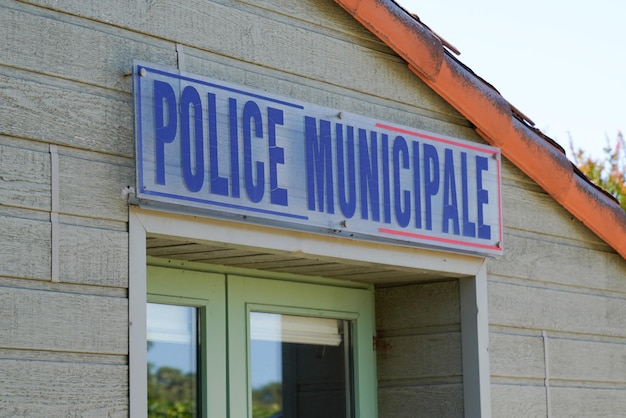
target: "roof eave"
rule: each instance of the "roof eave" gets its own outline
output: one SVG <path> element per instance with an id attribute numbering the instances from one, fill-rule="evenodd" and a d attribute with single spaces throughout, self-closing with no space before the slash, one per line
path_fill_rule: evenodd
<path id="1" fill-rule="evenodd" d="M 501 149 L 503 155 L 537 183 L 561 205 L 626 259 L 626 213 L 611 199 L 599 191 L 583 177 L 577 174 L 572 164 L 563 153 L 515 116 L 511 105 L 494 89 L 446 53 L 438 37 L 406 12 L 392 0 L 334 0 L 405 60 L 416 75 L 476 126 L 477 132 L 489 143 Z"/>

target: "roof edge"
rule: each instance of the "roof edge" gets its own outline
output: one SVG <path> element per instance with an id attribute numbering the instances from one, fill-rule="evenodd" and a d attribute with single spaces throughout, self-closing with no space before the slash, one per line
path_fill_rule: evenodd
<path id="1" fill-rule="evenodd" d="M 615 201 L 610 199 L 585 179 L 577 174 L 575 168 L 565 155 L 532 129 L 514 116 L 511 105 L 494 89 L 446 53 L 439 38 L 405 11 L 392 0 L 333 0 L 408 62 L 409 67 L 414 73 L 465 117 L 476 126 L 477 133 L 489 143 L 501 149 L 503 155 L 537 183 L 561 205 L 626 259 L 626 214 Z"/>

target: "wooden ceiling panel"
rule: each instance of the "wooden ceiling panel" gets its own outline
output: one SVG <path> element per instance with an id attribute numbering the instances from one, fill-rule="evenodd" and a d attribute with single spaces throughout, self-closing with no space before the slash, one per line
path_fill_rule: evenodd
<path id="1" fill-rule="evenodd" d="M 278 272 L 302 275 L 318 276 L 337 279 L 379 284 L 389 284 L 437 280 L 445 278 L 440 275 L 429 271 L 397 268 L 393 266 L 370 263 L 312 258 L 308 258 L 302 254 L 295 255 L 287 253 L 272 253 L 259 248 L 232 248 L 217 244 L 200 243 L 187 240 L 178 240 L 161 237 L 152 236 L 147 238 L 146 245 L 147 256 L 192 262 Z"/>

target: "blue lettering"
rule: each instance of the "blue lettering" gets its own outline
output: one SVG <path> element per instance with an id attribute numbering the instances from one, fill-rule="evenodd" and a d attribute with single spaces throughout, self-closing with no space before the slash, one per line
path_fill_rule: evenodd
<path id="1" fill-rule="evenodd" d="M 475 223 L 469 221 L 469 201 L 468 182 L 467 159 L 467 154 L 464 152 L 461 153 L 462 197 L 463 223 L 463 235 L 467 237 L 476 237 L 476 227 Z"/>
<path id="2" fill-rule="evenodd" d="M 484 220 L 483 205 L 488 204 L 489 200 L 488 191 L 482 188 L 482 171 L 488 171 L 488 158 L 479 156 L 476 157 L 477 204 L 478 214 L 478 237 L 482 239 L 491 239 L 491 229 L 490 225 L 484 224 Z"/>
<path id="3" fill-rule="evenodd" d="M 307 179 L 307 186 L 308 210 L 316 210 L 315 187 L 317 183 L 317 193 L 318 211 L 324 212 L 324 201 L 326 200 L 326 208 L 327 213 L 334 213 L 334 195 L 333 190 L 332 167 L 331 128 L 330 122 L 325 120 L 320 120 L 320 132 L 318 137 L 316 119 L 312 117 L 305 116 L 305 147 Z"/>
<path id="4" fill-rule="evenodd" d="M 381 134 L 382 147 L 383 179 L 383 217 L 385 223 L 391 223 L 391 199 L 390 195 L 391 193 L 390 180 L 389 163 L 388 140 L 388 134 Z"/>
<path id="5" fill-rule="evenodd" d="M 361 194 L 361 219 L 369 219 L 369 212 L 368 208 L 371 203 L 372 215 L 372 220 L 376 221 L 380 220 L 379 186 L 378 177 L 377 133 L 373 131 L 371 133 L 371 145 L 368 146 L 367 131 L 364 129 L 359 129 L 360 188 Z M 372 198 L 368 205 L 368 194 Z"/>
<path id="6" fill-rule="evenodd" d="M 228 195 L 228 179 L 219 175 L 218 143 L 217 122 L 216 97 L 214 93 L 208 93 L 208 120 L 209 128 L 208 132 L 209 138 L 209 153 L 210 175 L 210 192 L 216 194 L 226 196 Z"/>
<path id="7" fill-rule="evenodd" d="M 395 215 L 398 223 L 401 227 L 405 227 L 410 223 L 411 209 L 410 192 L 407 190 L 401 190 L 401 184 L 400 169 L 409 169 L 409 153 L 408 146 L 404 137 L 398 136 L 394 139 L 393 148 L 394 183 L 394 203 Z M 402 204 L 402 200 L 404 200 L 404 208 Z"/>
<path id="8" fill-rule="evenodd" d="M 420 159 L 419 142 L 414 141 L 412 142 L 413 148 L 413 181 L 415 213 L 415 227 L 421 230 L 422 226 L 421 199 L 421 182 Z"/>
<path id="9" fill-rule="evenodd" d="M 459 236 L 460 232 L 458 210 L 454 162 L 453 157 L 453 153 L 451 149 L 445 148 L 444 165 L 444 189 L 443 220 L 443 226 L 442 230 L 445 234 L 449 232 L 449 222 L 452 221 L 454 234 Z"/>
<path id="10" fill-rule="evenodd" d="M 439 162 L 437 150 L 433 145 L 427 144 L 423 144 L 424 158 L 424 183 L 425 205 L 426 229 L 432 230 L 432 198 L 439 192 Z"/>
<path id="11" fill-rule="evenodd" d="M 277 164 L 284 164 L 284 148 L 276 146 L 276 125 L 283 125 L 284 121 L 283 115 L 283 111 L 278 109 L 268 107 L 268 131 L 269 153 L 270 187 L 270 202 L 277 205 L 288 206 L 287 190 L 283 188 L 278 188 L 277 168 Z"/>
<path id="12" fill-rule="evenodd" d="M 253 101 L 249 100 L 244 106 L 243 113 L 243 143 L 245 188 L 248 196 L 252 202 L 257 203 L 261 201 L 263 197 L 265 184 L 264 173 L 264 165 L 261 161 L 256 161 L 255 167 L 253 167 L 252 155 L 252 145 L 251 141 L 252 135 L 252 123 L 254 123 L 254 136 L 257 138 L 263 138 L 263 133 L 261 112 L 258 105 Z M 258 182 L 254 183 L 254 174 Z M 256 173 L 252 169 L 256 167 Z"/>
<path id="13" fill-rule="evenodd" d="M 344 151 L 343 124 L 336 124 L 336 153 L 337 151 L 338 190 L 339 204 L 343 215 L 348 218 L 352 218 L 355 214 L 356 206 L 355 158 L 354 143 L 354 130 L 352 126 L 347 126 L 347 169 L 348 183 L 347 185 L 349 197 L 346 197 L 346 180 L 345 182 L 346 173 Z"/>
<path id="14" fill-rule="evenodd" d="M 230 144 L 231 187 L 231 196 L 238 199 L 240 196 L 240 180 L 239 157 L 238 121 L 237 114 L 237 101 L 233 98 L 229 98 L 229 122 Z"/>
<path id="15" fill-rule="evenodd" d="M 176 99 L 174 91 L 170 84 L 156 80 L 154 82 L 154 116 L 155 134 L 156 142 L 155 146 L 156 150 L 156 184 L 165 185 L 165 144 L 173 142 L 176 136 L 177 128 L 177 112 Z M 165 124 L 164 117 L 164 112 L 167 112 L 167 124 Z"/>
<path id="16" fill-rule="evenodd" d="M 204 177 L 204 157 L 203 134 L 202 107 L 200 96 L 197 90 L 191 86 L 184 87 L 181 97 L 181 160 L 184 183 L 187 188 L 192 192 L 197 192 L 202 188 Z M 191 160 L 192 159 L 191 134 L 191 120 L 190 109 L 193 109 L 194 152 L 195 158 L 195 173 L 193 172 Z"/>

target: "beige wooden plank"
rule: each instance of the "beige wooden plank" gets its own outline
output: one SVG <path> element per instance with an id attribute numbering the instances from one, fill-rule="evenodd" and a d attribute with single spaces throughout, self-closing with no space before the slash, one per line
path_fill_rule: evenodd
<path id="1" fill-rule="evenodd" d="M 489 293 L 489 314 L 490 324 L 525 328 L 530 329 L 567 332 L 618 337 L 626 337 L 626 329 L 623 322 L 626 317 L 626 297 L 609 297 L 604 295 L 594 294 L 574 289 L 568 291 L 543 288 L 533 285 L 514 284 L 490 280 L 488 285 Z"/>
<path id="2" fill-rule="evenodd" d="M 186 245 L 192 243 L 189 241 L 174 239 L 170 239 L 159 237 L 146 237 L 146 249 L 157 249 L 163 247 L 173 247 L 179 245 Z"/>
<path id="3" fill-rule="evenodd" d="M 32 81 L 16 77 L 27 75 L 3 68 L 0 72 L 0 133 L 29 138 L 52 143 L 130 157 L 134 156 L 134 116 L 131 96 L 126 100 L 117 100 L 101 95 L 96 95 L 80 91 L 78 86 L 72 86 L 67 82 L 68 89 L 42 83 L 46 78 L 36 77 L 39 81 Z"/>
<path id="4" fill-rule="evenodd" d="M 429 108 L 435 105 L 441 113 L 457 114 L 452 108 L 417 79 L 407 68 L 405 63 L 394 54 L 380 52 L 351 43 L 356 40 L 336 32 L 331 36 L 311 29 L 311 25 L 303 25 L 300 18 L 285 20 L 284 15 L 291 8 L 284 2 L 283 15 L 279 16 L 254 8 L 229 7 L 214 2 L 195 0 L 186 3 L 184 8 L 175 0 L 153 3 L 129 3 L 123 0 L 111 1 L 104 5 L 79 1 L 58 2 L 46 0 L 36 1 L 31 3 L 112 24 L 235 59 L 258 64 L 266 68 L 278 68 L 287 73 L 296 74 L 335 85 L 344 85 L 349 89 L 366 92 L 381 97 L 393 97 L 398 101 L 416 104 L 420 107 Z M 345 12 L 336 4 L 322 8 L 312 1 L 309 8 L 325 13 L 323 17 L 334 21 L 338 15 L 345 19 Z M 385 77 L 370 69 L 385 67 Z M 187 71 L 195 72 L 195 67 L 186 60 Z M 395 80 L 391 84 L 380 80 Z M 376 41 L 372 34 L 370 40 Z"/>
<path id="5" fill-rule="evenodd" d="M 261 9 L 270 10 L 275 13 L 274 19 L 278 19 L 288 11 L 289 16 L 284 19 L 295 19 L 310 24 L 306 28 L 310 30 L 321 30 L 328 27 L 333 32 L 339 31 L 352 37 L 358 37 L 361 42 L 370 42 L 374 48 L 376 44 L 381 51 L 388 51 L 388 47 L 381 41 L 376 38 L 373 38 L 371 33 L 363 25 L 358 22 L 350 15 L 343 11 L 338 11 L 334 3 L 330 2 L 307 0 L 302 0 L 295 2 L 288 0 L 257 0 L 241 2 Z M 229 4 L 227 0 L 216 0 L 222 4 Z"/>
<path id="6" fill-rule="evenodd" d="M 353 264 L 338 262 L 327 264 L 325 264 L 324 260 L 319 260 L 316 268 L 320 274 L 326 274 L 326 272 L 334 274 L 339 274 L 343 276 L 354 276 L 355 279 L 366 275 L 371 275 L 384 274 L 394 270 L 388 266 L 376 264 L 372 265 L 365 265 L 357 263 Z"/>
<path id="7" fill-rule="evenodd" d="M 124 355 L 114 355 L 83 353 L 57 352 L 38 350 L 6 349 L 0 349 L 0 359 L 8 360 L 31 361 L 63 362 L 70 363 L 88 363 L 95 364 L 120 365 L 124 366 L 128 365 L 128 356 Z"/>
<path id="8" fill-rule="evenodd" d="M 409 379 L 415 379 L 427 377 L 445 377 L 462 375 L 461 340 L 460 332 L 429 334 L 410 336 L 402 336 L 379 338 L 377 342 L 377 364 L 379 381 L 387 381 Z"/>
<path id="9" fill-rule="evenodd" d="M 76 284 L 64 282 L 53 282 L 48 279 L 44 280 L 29 280 L 21 278 L 7 277 L 0 276 L 0 287 L 10 287 L 57 292 L 72 293 L 99 296 L 122 298 L 127 297 L 128 293 L 127 288 L 104 287 L 87 284 Z"/>
<path id="10" fill-rule="evenodd" d="M 316 263 L 320 263 L 313 260 L 302 258 L 291 258 L 289 259 L 282 259 L 280 262 L 280 266 L 284 268 L 300 267 L 309 266 L 315 267 Z M 256 269 L 271 269 L 276 267 L 276 261 L 267 261 L 261 262 L 250 263 L 250 265 L 243 266 L 241 267 Z"/>
<path id="11" fill-rule="evenodd" d="M 543 341 L 541 337 L 525 335 L 520 335 L 491 332 L 489 336 L 490 370 L 492 376 L 505 377 L 530 378 L 545 378 L 544 355 Z"/>
<path id="12" fill-rule="evenodd" d="M 50 279 L 51 269 L 51 230 L 50 223 L 13 217 L 0 216 L 0 229 L 2 236 L 2 245 L 0 245 L 0 275 L 5 276 L 23 278 Z"/>
<path id="13" fill-rule="evenodd" d="M 548 338 L 550 378 L 575 381 L 622 383 L 626 385 L 626 341 L 619 343 L 615 342 L 585 341 L 561 338 Z"/>
<path id="14" fill-rule="evenodd" d="M 250 260 L 261 257 L 261 259 L 268 258 L 272 259 L 276 258 L 276 255 L 270 254 L 265 254 L 257 252 L 248 252 L 237 249 L 223 249 L 216 251 L 206 251 L 190 252 L 182 255 L 187 259 L 198 262 L 203 261 L 207 263 L 232 265 L 231 263 L 237 264 L 239 262 L 245 262 L 250 256 Z"/>
<path id="15" fill-rule="evenodd" d="M 162 63 L 171 66 L 176 66 L 176 53 L 174 45 L 143 37 L 147 41 L 154 45 L 139 41 L 141 36 L 84 20 L 60 15 L 43 10 L 37 15 L 29 8 L 14 4 L 9 7 L 0 5 L 0 37 L 3 41 L 3 64 L 36 72 L 40 72 L 64 78 L 127 92 L 131 91 L 131 77 L 123 76 L 131 71 L 132 61 L 136 59 Z"/>
<path id="16" fill-rule="evenodd" d="M 532 191 L 538 193 L 545 193 L 544 189 L 542 188 L 520 169 L 504 156 L 501 161 L 502 184 L 507 186 L 514 187 L 524 190 Z"/>
<path id="17" fill-rule="evenodd" d="M 394 270 L 381 270 L 377 271 L 373 270 L 367 271 L 359 271 L 348 274 L 342 274 L 341 277 L 347 280 L 355 280 L 382 285 L 394 285 L 404 283 L 414 283 L 422 281 L 431 281 L 439 280 L 442 278 L 440 273 L 435 273 L 427 271 L 416 271 Z"/>
<path id="18" fill-rule="evenodd" d="M 71 225 L 60 225 L 59 251 L 60 263 L 60 280 L 64 282 L 100 285 L 103 286 L 128 287 L 128 233 L 103 229 L 79 227 Z"/>
<path id="19" fill-rule="evenodd" d="M 339 263 L 326 262 L 325 260 L 320 260 L 316 262 L 312 261 L 308 264 L 291 266 L 287 265 L 283 266 L 277 266 L 273 268 L 274 271 L 294 273 L 295 274 L 316 275 L 320 276 L 323 275 L 327 275 L 332 277 L 336 277 L 336 274 L 346 270 L 346 266 Z M 353 267 L 354 270 L 361 269 L 366 270 L 367 267 L 356 266 L 358 267 Z"/>
<path id="20" fill-rule="evenodd" d="M 460 322 L 459 286 L 457 281 L 447 281 L 447 282 L 379 288 L 375 294 L 377 329 L 386 330 L 392 330 L 461 323 Z"/>
<path id="21" fill-rule="evenodd" d="M 397 387 L 383 387 L 378 389 L 378 418 L 448 418 L 463 417 L 463 391 L 462 384 L 449 384 L 447 385 L 432 385 Z"/>
<path id="22" fill-rule="evenodd" d="M 134 168 L 124 164 L 111 164 L 79 158 L 74 158 L 64 155 L 59 155 L 59 182 L 60 212 L 88 217 L 107 219 L 126 222 L 128 218 L 128 203 L 121 195 L 123 188 L 135 185 Z"/>
<path id="23" fill-rule="evenodd" d="M 50 211 L 45 211 L 33 209 L 27 209 L 22 207 L 18 207 L 5 205 L 0 205 L 0 216 L 4 217 L 13 218 L 27 219 L 35 221 L 49 222 L 50 218 Z"/>
<path id="24" fill-rule="evenodd" d="M 128 354 L 128 301 L 124 298 L 116 298 L 26 289 L 9 288 L 0 288 L 0 345 L 5 348 L 98 353 L 107 354 Z"/>
<path id="25" fill-rule="evenodd" d="M 0 359 L 0 394 L 0 417 L 113 417 L 120 418 L 128 416 L 128 366 L 62 362 L 12 360 Z"/>
<path id="26" fill-rule="evenodd" d="M 503 255 L 488 262 L 488 270 L 489 274 L 548 282 L 626 293 L 626 264 L 622 258 L 615 253 L 595 250 L 582 247 L 580 242 L 570 243 L 535 235 L 523 236 L 505 234 L 505 249 Z"/>
<path id="27" fill-rule="evenodd" d="M 591 388 L 574 388 L 556 387 L 551 389 L 551 400 L 552 412 L 551 416 L 556 418 L 561 417 L 623 417 L 626 410 L 626 390 L 602 388 L 593 389 Z"/>
<path id="28" fill-rule="evenodd" d="M 3 205 L 42 210 L 50 210 L 50 154 L 27 149 L 2 145 L 0 143 L 0 201 Z"/>
<path id="29" fill-rule="evenodd" d="M 0 134 L 0 144 L 3 146 L 16 148 L 20 149 L 29 150 L 46 154 L 50 153 L 49 152 L 49 146 L 48 144 L 35 141 L 30 141 L 22 137 L 7 136 Z"/>
<path id="30" fill-rule="evenodd" d="M 503 221 L 507 227 L 547 235 L 596 244 L 600 244 L 606 247 L 606 244 L 565 209 L 547 194 L 525 189 L 523 184 L 509 185 L 504 183 L 502 189 Z M 574 245 L 584 245 L 575 242 Z"/>
<path id="31" fill-rule="evenodd" d="M 212 247 L 207 247 L 206 245 L 194 243 L 187 243 L 180 241 L 175 242 L 173 241 L 168 245 L 148 246 L 147 255 L 159 257 L 172 257 L 179 256 L 184 257 L 188 254 L 200 254 L 202 253 L 211 254 L 215 252 L 229 251 L 221 248 L 215 249 Z"/>
<path id="32" fill-rule="evenodd" d="M 492 384 L 491 389 L 492 402 L 491 403 L 493 417 L 521 418 L 536 417 L 547 417 L 546 402 L 546 389 L 541 386 L 509 385 Z"/>
<path id="33" fill-rule="evenodd" d="M 115 221 L 100 218 L 86 217 L 75 215 L 59 214 L 59 223 L 77 226 L 111 230 L 113 231 L 126 232 L 128 231 L 128 220 Z"/>
<path id="34" fill-rule="evenodd" d="M 212 253 L 210 257 L 206 257 L 196 256 L 191 258 L 192 261 L 199 261 L 206 260 L 207 262 L 247 268 L 257 262 L 272 262 L 277 266 L 282 266 L 282 261 L 286 258 L 283 256 L 272 254 L 256 254 L 252 253 L 250 254 L 238 252 L 238 254 L 229 257 L 219 256 Z"/>

